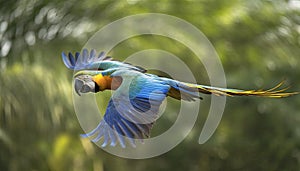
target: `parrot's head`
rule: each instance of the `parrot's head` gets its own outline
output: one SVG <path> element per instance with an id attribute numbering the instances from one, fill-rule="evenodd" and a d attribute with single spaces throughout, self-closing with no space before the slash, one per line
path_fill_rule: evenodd
<path id="1" fill-rule="evenodd" d="M 99 91 L 99 87 L 95 81 L 93 80 L 93 76 L 83 74 L 85 75 L 79 75 L 75 76 L 74 81 L 74 88 L 76 93 L 77 93 L 80 97 L 82 93 L 94 92 L 95 93 Z"/>

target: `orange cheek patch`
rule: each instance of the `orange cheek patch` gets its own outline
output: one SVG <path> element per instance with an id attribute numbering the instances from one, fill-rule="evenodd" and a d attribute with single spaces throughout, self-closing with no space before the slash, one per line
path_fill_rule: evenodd
<path id="1" fill-rule="evenodd" d="M 107 84 L 107 80 L 104 78 L 106 77 L 104 77 L 100 74 L 97 75 L 93 77 L 93 81 L 95 81 L 100 88 L 101 92 L 102 91 L 106 89 L 108 85 Z"/>
<path id="2" fill-rule="evenodd" d="M 120 86 L 121 82 L 121 77 L 120 79 L 118 78 L 113 78 L 109 76 L 104 76 L 100 74 L 97 75 L 93 77 L 93 81 L 95 81 L 98 85 L 99 86 L 101 91 L 105 90 L 106 89 L 110 89 L 114 90 L 118 88 Z"/>

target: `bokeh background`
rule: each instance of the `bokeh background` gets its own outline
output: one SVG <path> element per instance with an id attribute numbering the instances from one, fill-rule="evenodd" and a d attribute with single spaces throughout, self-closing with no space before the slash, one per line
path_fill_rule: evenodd
<path id="1" fill-rule="evenodd" d="M 161 170 L 187 170 L 191 171 L 202 170 L 300 170 L 300 100 L 299 96 L 282 99 L 272 99 L 248 97 L 228 98 L 225 111 L 218 129 L 208 142 L 202 145 L 198 144 L 199 135 L 207 116 L 210 103 L 210 96 L 204 96 L 196 125 L 187 138 L 175 148 L 167 153 L 150 159 L 140 160 L 123 159 L 107 153 L 85 139 L 78 137 L 83 132 L 77 120 L 72 101 L 72 71 L 66 69 L 62 62 L 60 55 L 62 51 L 80 51 L 88 39 L 100 28 L 113 21 L 129 15 L 152 12 L 172 15 L 183 19 L 194 25 L 206 35 L 216 49 L 220 57 L 226 74 L 228 86 L 238 88 L 268 88 L 285 79 L 288 85 L 292 85 L 291 91 L 300 91 L 300 1 L 294 0 L 261 1 L 233 0 L 203 0 L 199 1 L 187 0 L 177 0 L 149 1 L 139 0 L 117 1 L 102 0 L 80 1 L 72 0 L 60 1 L 16 0 L 8 1 L 0 0 L 0 7 L 0 171 L 33 170 L 49 170 L 53 171 L 70 170 L 116 170 L 120 171 Z M 201 63 L 188 48 L 177 42 L 160 36 L 147 35 L 133 38 L 121 43 L 109 53 L 121 61 L 131 54 L 141 50 L 155 48 L 168 51 L 180 57 L 191 68 L 199 84 L 209 84 Z M 173 122 L 177 115 L 170 112 L 164 115 L 155 126 L 153 136 L 167 129 Z M 176 109 L 180 103 L 171 100 L 168 107 Z"/>

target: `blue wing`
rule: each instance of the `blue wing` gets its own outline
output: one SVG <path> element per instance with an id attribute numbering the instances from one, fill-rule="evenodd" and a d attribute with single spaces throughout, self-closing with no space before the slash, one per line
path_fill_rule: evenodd
<path id="1" fill-rule="evenodd" d="M 67 56 L 63 51 L 62 54 L 62 58 L 65 65 L 70 69 L 74 70 L 91 69 L 98 69 L 98 67 L 95 63 L 103 60 L 106 58 L 107 58 L 104 52 L 101 52 L 97 55 L 95 50 L 93 48 L 89 53 L 87 49 L 83 49 L 82 53 L 77 52 L 73 55 L 70 51 Z"/>
<path id="2" fill-rule="evenodd" d="M 142 139 L 148 137 L 153 124 L 157 118 L 160 105 L 165 98 L 170 86 L 165 82 L 145 74 L 130 70 L 116 71 L 112 76 L 121 76 L 123 80 L 121 85 L 115 92 L 110 100 L 105 113 L 104 118 L 94 130 L 84 135 L 84 137 L 91 137 L 93 142 L 99 142 L 102 138 L 102 148 L 109 144 L 114 147 L 118 142 L 123 148 L 126 147 L 126 143 L 125 139 L 128 139 L 132 146 L 135 146 L 135 139 Z M 128 92 L 125 92 L 127 88 Z"/>
<path id="3" fill-rule="evenodd" d="M 67 54 L 63 52 L 62 53 L 62 58 L 64 63 L 67 68 L 74 70 L 104 70 L 112 68 L 116 68 L 120 67 L 135 70 L 142 72 L 146 72 L 146 70 L 140 67 L 131 65 L 131 64 L 121 62 L 117 61 L 113 61 L 113 59 L 105 54 L 103 51 L 98 54 L 98 56 L 96 50 L 92 49 L 90 52 L 86 49 L 83 49 L 82 53 L 77 52 L 73 55 L 70 51 L 67 56 Z"/>

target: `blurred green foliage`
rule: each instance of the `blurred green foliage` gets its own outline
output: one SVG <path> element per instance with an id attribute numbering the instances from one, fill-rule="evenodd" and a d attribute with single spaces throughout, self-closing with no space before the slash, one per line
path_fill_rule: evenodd
<path id="1" fill-rule="evenodd" d="M 198 1 L 188 0 L 165 0 L 160 2 L 139 0 L 117 1 L 102 0 L 82 1 L 69 0 L 63 1 L 12 0 L 6 1 L 1 0 L 0 5 L 0 153 L 0 170 L 120 170 L 190 170 L 298 170 L 300 166 L 300 117 L 299 112 L 300 100 L 297 96 L 285 99 L 243 98 L 228 98 L 226 109 L 221 122 L 216 132 L 208 142 L 203 145 L 197 143 L 199 134 L 207 115 L 210 97 L 205 96 L 197 123 L 190 135 L 179 145 L 168 153 L 151 159 L 141 160 L 124 159 L 108 154 L 87 140 L 78 138 L 82 132 L 74 111 L 72 101 L 72 72 L 64 67 L 60 55 L 62 51 L 79 51 L 91 35 L 103 26 L 115 20 L 129 15 L 152 12 L 169 14 L 183 19 L 193 24 L 207 36 L 217 50 L 223 64 L 229 87 L 244 88 L 252 88 L 271 87 L 283 79 L 293 86 L 292 90 L 299 90 L 300 79 L 300 12 L 299 1 L 287 1 L 205 0 Z M 111 52 L 114 57 L 121 60 L 139 50 L 150 48 L 164 49 L 174 53 L 183 59 L 194 72 L 199 83 L 208 83 L 204 70 L 188 48 L 176 42 L 155 36 L 141 36 L 123 42 Z M 154 132 L 164 130 L 174 121 L 174 117 L 167 117 L 157 122 Z M 177 103 L 171 103 L 175 109 Z"/>

